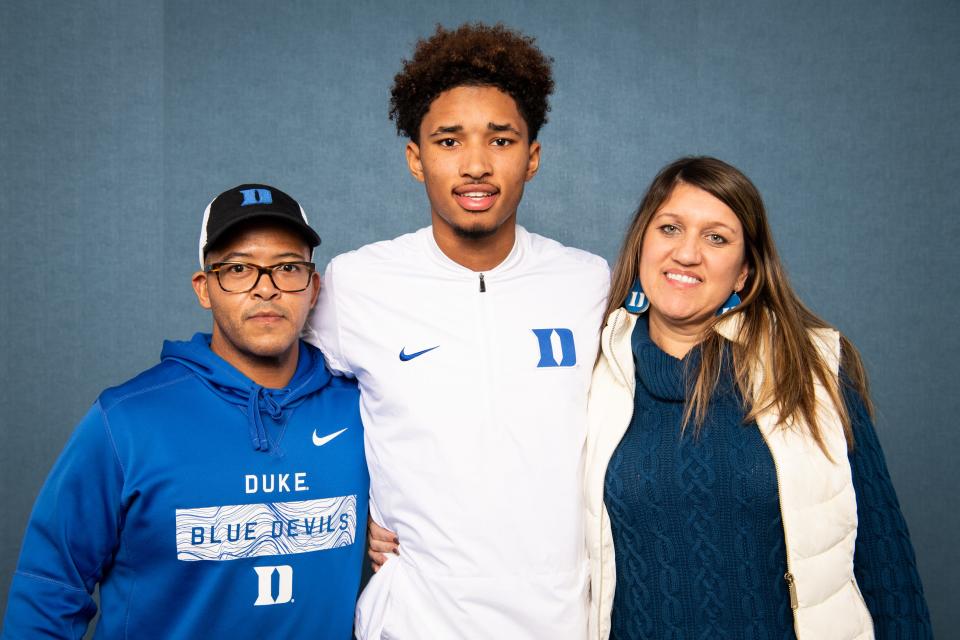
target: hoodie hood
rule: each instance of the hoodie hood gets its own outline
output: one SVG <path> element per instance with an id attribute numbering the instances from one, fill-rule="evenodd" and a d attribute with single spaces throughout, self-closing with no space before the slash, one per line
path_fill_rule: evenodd
<path id="1" fill-rule="evenodd" d="M 196 333 L 190 341 L 165 341 L 161 353 L 161 361 L 173 361 L 194 372 L 213 392 L 226 401 L 239 407 L 246 413 L 252 446 L 256 451 L 268 451 L 270 446 L 263 420 L 267 417 L 277 423 L 283 423 L 291 411 L 307 398 L 329 384 L 331 377 L 318 350 L 300 340 L 297 369 L 286 387 L 279 389 L 266 388 L 255 383 L 215 353 L 210 348 L 211 334 Z"/>

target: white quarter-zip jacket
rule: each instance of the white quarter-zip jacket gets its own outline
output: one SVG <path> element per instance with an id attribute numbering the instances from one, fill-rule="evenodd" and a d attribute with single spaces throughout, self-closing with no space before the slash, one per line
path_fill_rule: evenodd
<path id="1" fill-rule="evenodd" d="M 586 426 L 586 400 L 609 282 L 609 270 L 603 259 L 518 228 L 514 248 L 501 265 L 481 274 L 453 262 L 438 248 L 430 227 L 336 257 L 327 268 L 310 338 L 323 350 L 331 369 L 358 378 L 371 482 L 371 514 L 376 521 L 399 535 L 401 551 L 375 574 L 358 602 L 356 625 L 358 638 L 449 638 L 582 640 L 586 638 L 589 571 L 585 549 L 581 484 Z"/>

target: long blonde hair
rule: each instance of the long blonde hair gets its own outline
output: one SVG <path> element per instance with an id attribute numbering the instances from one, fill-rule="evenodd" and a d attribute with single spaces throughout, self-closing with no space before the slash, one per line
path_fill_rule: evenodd
<path id="1" fill-rule="evenodd" d="M 621 306 L 638 275 L 643 238 L 652 218 L 678 183 L 685 183 L 710 193 L 733 211 L 743 226 L 748 276 L 740 295 L 743 302 L 724 317 L 737 313 L 741 318 L 737 340 L 730 343 L 713 329 L 718 319 L 706 327 L 700 343 L 699 369 L 690 378 L 683 427 L 693 422 L 698 432 L 706 417 L 710 398 L 718 383 L 725 347 L 730 344 L 733 361 L 734 379 L 747 407 L 746 422 L 753 422 L 759 414 L 771 409 L 776 410 L 781 426 L 800 418 L 809 428 L 810 434 L 823 451 L 827 451 L 816 417 L 815 381 L 819 381 L 826 390 L 841 419 L 849 448 L 854 445 L 850 419 L 841 395 L 840 382 L 823 359 L 810 334 L 810 330 L 830 327 L 800 301 L 790 284 L 775 247 L 760 194 L 750 180 L 733 166 L 711 157 L 685 157 L 671 163 L 654 178 L 632 220 L 612 276 L 611 290 L 605 317 Z M 867 379 L 860 356 L 851 343 L 841 336 L 842 370 L 871 413 Z M 754 377 L 759 365 L 765 365 L 762 384 L 756 389 Z"/>

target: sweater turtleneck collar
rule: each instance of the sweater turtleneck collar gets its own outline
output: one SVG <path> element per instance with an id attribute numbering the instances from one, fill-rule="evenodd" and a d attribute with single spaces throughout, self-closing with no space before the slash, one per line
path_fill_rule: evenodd
<path id="1" fill-rule="evenodd" d="M 699 359 L 699 352 L 697 348 L 692 349 L 684 359 L 678 359 L 665 352 L 650 339 L 647 315 L 641 315 L 637 320 L 632 336 L 632 345 L 636 369 L 636 378 L 651 396 L 661 400 L 683 402 L 686 395 L 686 385 L 685 372 L 696 372 Z"/>

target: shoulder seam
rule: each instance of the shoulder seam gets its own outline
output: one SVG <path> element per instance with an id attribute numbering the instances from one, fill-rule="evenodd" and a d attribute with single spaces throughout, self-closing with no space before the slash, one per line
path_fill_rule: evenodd
<path id="1" fill-rule="evenodd" d="M 112 402 L 109 408 L 105 407 L 101 402 L 101 407 L 104 412 L 108 412 L 123 402 L 131 398 L 168 386 L 180 383 L 184 380 L 194 376 L 193 372 L 188 372 L 177 378 L 143 388 L 128 392 L 127 394 L 121 396 Z"/>
<path id="2" fill-rule="evenodd" d="M 109 424 L 109 419 L 98 398 L 97 405 L 101 413 L 104 431 L 111 445 L 115 458 L 117 464 L 121 471 L 122 479 L 122 487 L 127 486 L 127 473 L 119 453 L 118 447 Z M 90 576 L 102 575 L 102 570 L 108 559 L 104 559 L 96 568 Z M 122 526 L 119 536 L 123 537 Z M 161 387 L 166 385 L 156 385 L 156 387 Z M 124 508 L 121 506 L 121 514 Z M 121 491 L 121 499 L 122 497 L 122 489 Z"/>
<path id="3" fill-rule="evenodd" d="M 340 305 L 338 299 L 338 287 L 331 282 L 335 279 L 334 273 L 335 267 L 332 260 L 330 265 L 331 287 L 331 301 L 333 305 L 333 312 L 335 319 L 335 325 L 337 346 L 338 354 L 337 353 L 338 364 L 345 365 L 350 372 L 353 373 L 353 367 L 346 355 L 344 348 L 342 330 L 342 324 L 340 314 Z"/>
<path id="4" fill-rule="evenodd" d="M 112 448 L 116 461 L 121 471 L 122 476 L 126 479 L 126 471 L 120 457 L 118 448 L 109 425 L 109 419 L 105 410 L 99 399 L 95 402 L 101 414 L 103 428 Z"/>

